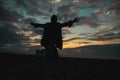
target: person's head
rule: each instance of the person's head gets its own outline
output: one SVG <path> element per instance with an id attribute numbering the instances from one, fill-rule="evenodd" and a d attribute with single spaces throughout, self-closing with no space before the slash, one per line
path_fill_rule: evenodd
<path id="1" fill-rule="evenodd" d="M 52 15 L 51 18 L 51 23 L 56 23 L 57 21 L 57 16 L 56 15 Z"/>

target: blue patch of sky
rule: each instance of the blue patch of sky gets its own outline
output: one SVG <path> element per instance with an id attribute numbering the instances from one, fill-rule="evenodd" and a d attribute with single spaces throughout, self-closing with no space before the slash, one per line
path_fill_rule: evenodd
<path id="1" fill-rule="evenodd" d="M 113 15 L 108 15 L 104 16 L 104 19 L 107 20 L 115 18 L 120 18 L 120 15 L 115 14 Z"/>
<path id="2" fill-rule="evenodd" d="M 34 16 L 35 19 L 37 23 L 39 23 L 43 24 L 51 21 L 49 20 L 51 19 L 45 19 L 42 17 L 38 15 L 39 16 Z"/>
<path id="3" fill-rule="evenodd" d="M 95 33 L 96 31 L 96 29 L 94 28 L 92 28 L 84 26 L 78 26 L 70 30 L 72 33 L 76 34 L 80 34 L 91 33 Z"/>
<path id="4" fill-rule="evenodd" d="M 111 20 L 111 23 L 107 22 L 109 23 L 100 23 L 106 25 L 107 25 L 111 24 L 110 25 L 114 26 L 115 25 L 119 25 L 120 23 L 120 21 L 119 20 L 115 20 L 119 18 L 120 18 L 120 15 L 116 15 L 118 14 L 114 15 L 108 15 L 104 16 L 103 20 L 107 20 L 105 21 L 109 20 L 107 21 Z M 113 20 L 113 21 L 112 22 L 112 20 Z"/>

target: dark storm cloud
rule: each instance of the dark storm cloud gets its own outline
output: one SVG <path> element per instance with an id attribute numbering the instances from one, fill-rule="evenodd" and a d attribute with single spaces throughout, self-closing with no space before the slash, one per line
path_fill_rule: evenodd
<path id="1" fill-rule="evenodd" d="M 11 32 L 9 32 L 9 30 L 13 30 L 11 29 L 15 30 L 19 25 L 20 28 L 19 29 L 23 31 L 28 31 L 32 30 L 36 33 L 38 34 L 42 34 L 43 31 L 41 29 L 40 32 L 38 28 L 38 30 L 35 30 L 33 26 L 30 26 L 30 22 L 37 21 L 33 18 L 34 19 L 30 18 L 24 18 L 27 17 L 23 14 L 27 12 L 28 17 L 30 15 L 37 15 L 41 16 L 39 15 L 44 14 L 40 11 L 37 10 L 39 9 L 31 6 L 36 6 L 35 4 L 35 0 L 25 0 L 27 1 L 23 0 L 24 1 L 18 0 L 13 0 L 8 4 L 6 3 L 7 1 L 2 0 L 0 4 L 0 19 L 3 23 L 4 25 L 5 26 L 1 28 L 2 31 L 5 27 L 6 32 L 8 30 L 8 33 L 12 33 L 11 34 L 10 38 L 11 36 L 12 38 L 16 36 L 18 36 L 18 34 Z M 15 23 L 18 25 L 16 26 L 15 26 L 11 23 Z M 5 37 L 4 35 L 6 34 L 4 32 L 3 35 L 4 33 L 3 37 Z M 19 40 L 21 40 L 23 36 L 21 36 L 21 39 Z M 6 38 L 2 39 L 4 40 Z M 15 6 L 17 7 L 12 7 Z M 8 39 L 7 41 L 9 41 Z M 37 2 L 36 3 L 37 5 Z M 6 28 L 7 27 L 9 28 Z"/>
<path id="2" fill-rule="evenodd" d="M 10 11 L 10 10 L 2 6 L 0 6 L 0 20 L 4 21 L 13 22 L 18 22 L 18 19 L 21 18 L 23 18 L 21 17 L 23 16 L 18 13 L 14 11 Z"/>
<path id="3" fill-rule="evenodd" d="M 25 35 L 18 34 L 16 33 L 20 31 L 19 28 L 18 28 L 12 24 L 6 22 L 2 22 L 2 21 L 0 22 L 4 24 L 0 25 L 0 46 L 4 45 L 5 44 L 12 44 L 21 43 L 19 42 L 26 40 L 30 40 L 28 39 L 25 37 L 23 36 Z"/>
<path id="4" fill-rule="evenodd" d="M 17 7 L 16 8 L 24 10 L 27 14 L 28 15 L 34 16 L 35 15 L 40 15 L 38 16 L 43 15 L 43 12 L 39 11 L 38 8 L 38 0 L 15 0 Z"/>
<path id="5" fill-rule="evenodd" d="M 25 18 L 26 16 L 26 15 L 30 17 L 35 16 L 47 16 L 48 14 L 48 12 L 45 12 L 49 10 L 49 12 L 51 7 L 48 6 L 50 6 L 47 2 L 47 0 L 43 1 L 44 0 L 10 0 L 6 1 L 4 0 L 2 1 L 4 6 L 4 7 L 8 8 L 8 9 L 16 12 L 24 16 Z M 8 3 L 9 1 L 9 5 Z"/>
<path id="6" fill-rule="evenodd" d="M 23 16 L 16 11 L 15 11 L 11 9 L 10 8 L 7 4 L 6 6 L 5 0 L 1 0 L 0 3 L 0 46 L 1 48 L 6 46 L 7 47 L 6 45 L 8 44 L 12 46 L 15 44 L 20 44 L 22 40 L 23 41 L 27 41 L 25 40 L 29 41 L 28 37 L 27 39 L 23 34 L 18 34 L 18 32 L 22 31 L 19 29 L 21 28 L 19 28 L 12 23 L 19 23 L 19 19 L 23 18 Z M 9 3 L 10 4 L 13 2 Z"/>

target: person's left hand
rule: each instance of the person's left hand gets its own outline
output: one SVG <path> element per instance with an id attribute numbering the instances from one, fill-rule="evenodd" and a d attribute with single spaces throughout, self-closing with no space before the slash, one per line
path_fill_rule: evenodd
<path id="1" fill-rule="evenodd" d="M 78 17 L 77 17 L 73 20 L 73 22 L 77 22 L 81 19 Z"/>
<path id="2" fill-rule="evenodd" d="M 70 28 L 73 24 L 73 21 L 70 21 L 69 26 Z"/>

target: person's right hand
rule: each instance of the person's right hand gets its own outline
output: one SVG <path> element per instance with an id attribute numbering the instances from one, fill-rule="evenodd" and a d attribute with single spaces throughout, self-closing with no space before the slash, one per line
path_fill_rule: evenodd
<path id="1" fill-rule="evenodd" d="M 73 21 L 70 21 L 69 23 L 69 27 L 71 27 L 73 25 Z"/>
<path id="2" fill-rule="evenodd" d="M 79 22 L 81 20 L 79 19 L 81 18 L 77 17 L 72 21 L 75 22 Z"/>

